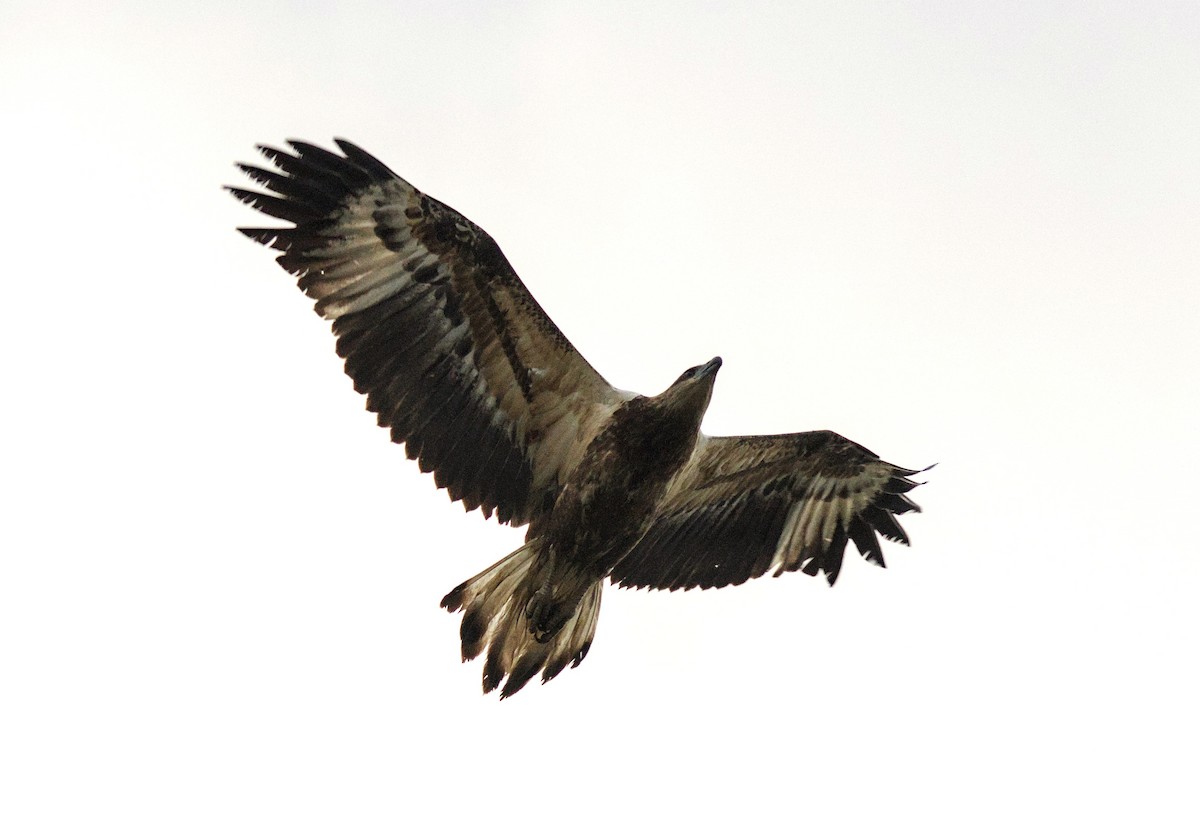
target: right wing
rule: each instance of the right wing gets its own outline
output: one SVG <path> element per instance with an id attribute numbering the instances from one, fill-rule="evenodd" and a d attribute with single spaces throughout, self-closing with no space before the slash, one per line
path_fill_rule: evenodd
<path id="1" fill-rule="evenodd" d="M 348 375 L 396 442 L 456 500 L 515 525 L 525 524 L 547 509 L 600 423 L 627 396 L 610 386 L 574 348 L 529 293 L 491 236 L 456 211 L 417 190 L 373 157 L 347 141 L 335 140 L 344 157 L 303 142 L 290 141 L 291 152 L 260 146 L 277 171 L 239 164 L 244 172 L 275 195 L 229 188 L 238 199 L 294 227 L 241 229 L 250 238 L 282 252 L 276 261 L 299 278 L 299 287 L 316 301 L 316 311 L 331 321 Z"/>

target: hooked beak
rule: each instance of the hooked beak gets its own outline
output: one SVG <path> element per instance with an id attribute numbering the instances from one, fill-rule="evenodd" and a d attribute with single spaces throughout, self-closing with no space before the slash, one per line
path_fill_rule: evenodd
<path id="1" fill-rule="evenodd" d="M 716 356 L 700 369 L 696 376 L 698 378 L 715 375 L 722 365 L 722 357 Z"/>

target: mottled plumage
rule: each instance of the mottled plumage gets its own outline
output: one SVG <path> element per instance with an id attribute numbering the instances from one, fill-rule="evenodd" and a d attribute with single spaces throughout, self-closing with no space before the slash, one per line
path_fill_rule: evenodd
<path id="1" fill-rule="evenodd" d="M 877 536 L 908 543 L 895 516 L 919 509 L 907 496 L 915 472 L 888 464 L 858 444 L 827 431 L 771 436 L 709 437 L 698 431 L 721 363 L 720 358 L 688 370 L 660 396 L 646 397 L 615 389 L 583 359 L 528 292 L 492 238 L 456 211 L 417 190 L 356 145 L 337 139 L 341 155 L 293 140 L 290 151 L 259 147 L 276 169 L 238 166 L 273 195 L 231 187 L 236 198 L 292 226 L 241 230 L 253 239 L 282 252 L 277 259 L 331 321 L 348 375 L 396 442 L 456 500 L 513 525 L 529 524 L 524 545 L 447 595 L 442 606 L 464 613 L 460 630 L 464 660 L 485 653 L 483 687 L 510 696 L 540 672 L 543 682 L 584 659 L 593 638 L 605 578 L 624 586 L 676 589 L 719 587 L 796 569 L 835 582 L 848 541 L 869 561 L 884 565 Z"/>

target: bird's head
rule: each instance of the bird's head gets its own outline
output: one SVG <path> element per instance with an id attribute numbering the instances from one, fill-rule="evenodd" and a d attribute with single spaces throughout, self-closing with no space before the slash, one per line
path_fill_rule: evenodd
<path id="1" fill-rule="evenodd" d="M 687 369 L 671 386 L 658 397 L 665 405 L 695 413 L 697 418 L 702 417 L 708 406 L 717 374 L 722 364 L 722 359 L 718 356 L 704 364 Z"/>

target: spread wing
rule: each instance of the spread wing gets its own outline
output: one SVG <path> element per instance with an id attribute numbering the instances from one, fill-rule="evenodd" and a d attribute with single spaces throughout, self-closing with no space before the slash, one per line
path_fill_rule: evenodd
<path id="1" fill-rule="evenodd" d="M 665 589 L 723 587 L 766 574 L 800 570 L 812 576 L 823 570 L 830 585 L 836 581 L 849 540 L 869 562 L 885 565 L 877 533 L 892 541 L 909 542 L 895 515 L 921 510 L 905 494 L 918 484 L 909 478 L 916 472 L 885 463 L 865 448 L 834 433 L 823 431 L 787 435 L 701 438 L 692 458 L 673 482 L 648 533 L 610 574 L 619 585 Z"/>
<path id="2" fill-rule="evenodd" d="M 331 321 L 347 373 L 397 443 L 456 500 L 518 526 L 535 518 L 546 508 L 601 421 L 624 398 L 589 365 L 537 304 L 490 235 L 451 208 L 417 190 L 373 157 L 348 142 L 337 140 L 341 155 L 301 142 L 289 141 L 291 152 L 259 146 L 276 170 L 240 164 L 242 170 L 274 195 L 229 188 L 238 199 L 293 226 L 280 229 L 242 228 L 247 236 L 279 251 L 278 263 L 299 278 L 299 287 L 316 301 L 316 311 Z"/>

